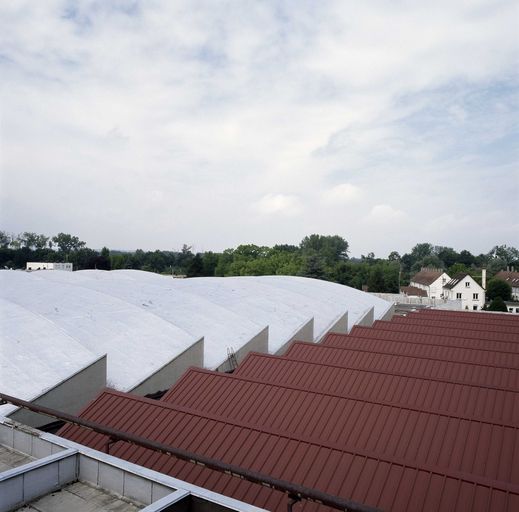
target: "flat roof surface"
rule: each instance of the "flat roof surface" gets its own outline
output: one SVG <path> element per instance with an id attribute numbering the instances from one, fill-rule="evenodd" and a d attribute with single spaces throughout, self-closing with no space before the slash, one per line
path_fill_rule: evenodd
<path id="1" fill-rule="evenodd" d="M 32 502 L 21 507 L 15 510 L 21 512 L 131 512 L 135 512 L 144 508 L 144 505 L 121 497 L 104 489 L 92 486 L 82 482 L 75 482 L 62 487 L 59 491 L 56 491 L 39 498 Z"/>
<path id="2" fill-rule="evenodd" d="M 5 471 L 11 469 L 21 466 L 35 459 L 29 455 L 9 448 L 1 444 L 0 445 L 0 473 Z"/>

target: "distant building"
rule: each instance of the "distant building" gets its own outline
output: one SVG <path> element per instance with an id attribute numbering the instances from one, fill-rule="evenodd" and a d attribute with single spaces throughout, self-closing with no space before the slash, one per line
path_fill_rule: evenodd
<path id="1" fill-rule="evenodd" d="M 73 271 L 73 264 L 64 262 L 57 263 L 47 262 L 27 262 L 26 266 L 26 270 L 30 271 L 41 270 L 54 270 Z"/>
<path id="2" fill-rule="evenodd" d="M 417 287 L 411 286 L 402 286 L 400 290 L 401 293 L 409 297 L 427 297 L 427 291 L 423 289 Z"/>
<path id="3" fill-rule="evenodd" d="M 485 303 L 485 291 L 468 273 L 459 273 L 443 286 L 443 294 L 446 299 L 453 300 L 461 300 L 462 304 L 462 309 L 475 310 L 481 310 Z"/>
<path id="4" fill-rule="evenodd" d="M 519 272 L 515 271 L 512 266 L 512 270 L 502 271 L 498 272 L 495 276 L 495 279 L 499 279 L 504 281 L 508 283 L 512 288 L 512 298 L 517 301 L 519 298 Z"/>
<path id="5" fill-rule="evenodd" d="M 509 313 L 512 313 L 519 314 L 519 302 L 514 302 L 506 301 L 505 304 L 507 308 Z"/>
<path id="6" fill-rule="evenodd" d="M 413 276 L 410 281 L 410 286 L 425 291 L 427 297 L 436 299 L 443 298 L 443 286 L 452 279 L 442 269 L 426 268 L 422 268 L 421 271 Z"/>

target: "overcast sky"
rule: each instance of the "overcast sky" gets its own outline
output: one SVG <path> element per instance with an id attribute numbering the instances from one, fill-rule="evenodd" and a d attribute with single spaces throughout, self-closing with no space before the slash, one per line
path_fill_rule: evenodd
<path id="1" fill-rule="evenodd" d="M 198 250 L 218 250 L 244 243 L 298 243 L 307 233 L 339 234 L 349 241 L 352 256 L 372 251 L 381 258 L 394 249 L 402 253 L 421 241 L 484 253 L 497 244 L 519 245 L 518 90 L 519 10 L 517 1 L 286 1 L 56 1 L 0 1 L 1 173 L 1 228 L 10 232 L 32 231 L 52 235 L 62 231 L 78 235 L 88 246 L 127 249 L 179 249 L 185 242 Z"/>

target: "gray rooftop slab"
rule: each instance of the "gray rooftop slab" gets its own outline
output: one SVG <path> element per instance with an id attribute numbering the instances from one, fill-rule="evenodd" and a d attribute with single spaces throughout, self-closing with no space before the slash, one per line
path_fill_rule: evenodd
<path id="1" fill-rule="evenodd" d="M 22 507 L 16 510 L 26 512 L 68 512 L 72 511 L 77 512 L 135 512 L 144 508 L 144 505 L 134 502 L 128 500 L 105 490 L 94 487 L 83 482 L 75 482 L 64 487 L 60 490 L 49 494 L 38 499 L 33 502 Z"/>
<path id="2" fill-rule="evenodd" d="M 6 447 L 0 444 L 0 473 L 10 469 L 16 468 L 34 460 L 34 458 L 28 455 Z"/>

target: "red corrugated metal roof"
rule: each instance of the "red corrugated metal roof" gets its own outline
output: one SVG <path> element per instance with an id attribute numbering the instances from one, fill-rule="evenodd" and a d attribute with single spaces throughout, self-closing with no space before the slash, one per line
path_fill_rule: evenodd
<path id="1" fill-rule="evenodd" d="M 289 358 L 301 360 L 342 365 L 352 368 L 363 368 L 371 370 L 382 370 L 416 376 L 428 376 L 460 381 L 471 384 L 485 384 L 515 391 L 519 390 L 519 369 L 511 368 L 506 369 L 487 365 L 447 361 L 429 357 L 418 357 L 408 356 L 401 353 L 388 353 L 380 352 L 376 353 L 362 350 L 350 350 L 301 342 L 297 342 L 292 344 L 286 354 Z"/>
<path id="2" fill-rule="evenodd" d="M 519 354 L 519 344 L 514 342 L 504 342 L 492 340 L 467 338 L 441 335 L 430 334 L 430 332 L 415 333 L 409 332 L 404 327 L 400 330 L 394 329 L 390 330 L 374 329 L 370 327 L 354 326 L 350 332 L 350 336 L 374 339 L 379 339 L 398 340 L 413 343 L 417 343 L 452 346 L 456 347 L 471 348 L 478 350 L 487 350 L 503 353 L 507 353 Z M 323 346 L 327 344 L 327 337 L 322 342 Z"/>
<path id="3" fill-rule="evenodd" d="M 519 457 L 519 445 L 511 430 L 502 427 L 499 435 L 492 435 L 492 427 L 478 427 L 477 423 L 461 422 L 458 429 L 442 436 L 437 434 L 448 431 L 448 420 L 437 420 L 427 428 L 427 417 L 420 417 L 413 422 L 406 413 L 394 416 L 389 429 L 366 409 L 354 426 L 357 443 L 366 447 L 338 445 L 326 440 L 316 443 L 303 436 L 289 436 L 278 430 L 199 413 L 181 407 L 106 390 L 81 416 L 112 427 L 294 482 L 388 510 L 420 510 L 434 495 L 450 497 L 448 502 L 437 504 L 436 510 L 443 510 L 447 503 L 460 505 L 457 510 L 469 510 L 478 493 L 482 493 L 493 507 L 502 506 L 511 511 L 519 506 L 519 467 L 514 464 L 514 457 Z M 286 504 L 271 492 L 258 503 L 259 486 L 230 481 L 230 477 L 118 441 L 111 449 L 112 454 L 198 484 L 255 504 L 274 510 L 285 510 Z M 62 433 L 68 438 L 99 449 L 103 447 L 106 437 L 75 426 L 67 426 Z M 391 457 L 381 457 L 377 451 L 377 444 L 394 453 Z M 380 434 L 371 436 L 366 421 Z M 428 440 L 415 434 L 426 428 Z M 410 429 L 409 438 L 400 435 L 402 430 Z M 482 450 L 482 439 L 486 440 L 486 450 Z M 408 462 L 409 453 L 417 462 Z M 435 462 L 421 464 L 422 460 Z"/>
<path id="4" fill-rule="evenodd" d="M 414 416 L 433 415 L 438 417 L 476 422 L 482 425 L 505 426 L 519 431 L 519 422 L 489 421 L 481 417 L 464 414 L 458 410 L 454 412 L 426 406 L 422 403 L 413 405 L 387 400 L 375 395 L 371 398 L 349 394 L 342 396 L 302 388 L 295 385 L 282 385 L 244 377 L 219 373 L 198 369 L 190 369 L 171 389 L 162 399 L 164 402 L 211 414 L 216 414 L 222 417 L 266 426 L 294 434 L 299 434 L 315 438 L 317 442 L 326 439 L 334 443 L 351 442 L 353 433 L 349 430 L 358 425 L 359 416 L 367 408 L 371 410 L 370 414 L 377 417 L 377 421 L 389 427 L 389 420 L 383 420 L 385 414 L 395 411 L 406 412 L 410 418 Z M 315 411 L 311 416 L 304 411 Z M 330 421 L 319 421 L 320 417 Z"/>
<path id="5" fill-rule="evenodd" d="M 516 340 L 519 341 L 519 324 L 496 323 L 478 322 L 467 322 L 457 318 L 448 319 L 435 317 L 432 315 L 415 315 L 411 314 L 405 317 L 395 316 L 391 322 L 394 323 L 400 323 L 422 325 L 435 327 L 440 326 L 454 328 L 459 328 L 461 326 L 471 331 L 476 331 L 496 333 L 512 333 L 516 335 Z"/>
<path id="6" fill-rule="evenodd" d="M 462 320 L 467 320 L 469 319 L 474 322 L 492 323 L 499 322 L 511 323 L 515 324 L 519 323 L 519 317 L 516 315 L 511 315 L 508 313 L 486 312 L 480 311 L 477 312 L 473 311 L 459 311 L 447 310 L 427 309 L 423 309 L 412 313 L 412 315 L 426 315 L 437 316 L 445 318 L 459 318 Z"/>
<path id="7" fill-rule="evenodd" d="M 334 333 L 327 336 L 323 345 L 333 347 L 364 350 L 372 352 L 396 353 L 418 357 L 426 357 L 451 361 L 474 363 L 515 369 L 519 368 L 519 344 L 517 344 L 518 353 L 502 352 L 487 350 L 483 350 L 447 344 L 417 343 L 400 340 L 392 340 L 382 336 L 389 331 L 381 331 L 382 337 L 357 337 L 352 335 L 338 334 Z M 373 334 L 379 331 L 370 329 Z"/>
<path id="8" fill-rule="evenodd" d="M 485 418 L 491 421 L 506 421 L 517 422 L 519 418 L 519 392 L 511 390 L 506 390 L 486 385 L 477 385 L 438 378 L 400 374 L 382 370 L 378 371 L 346 367 L 333 364 L 326 364 L 303 361 L 263 354 L 251 353 L 244 360 L 234 374 L 248 378 L 297 387 L 340 396 L 356 396 L 427 407 Z"/>
<path id="9" fill-rule="evenodd" d="M 472 339 L 484 339 L 494 341 L 519 342 L 518 335 L 513 333 L 489 332 L 474 330 L 470 330 L 462 326 L 455 328 L 418 324 L 410 322 L 406 323 L 400 323 L 389 321 L 384 321 L 378 320 L 373 323 L 373 328 L 384 330 L 403 330 L 409 332 L 443 335 L 448 336 L 462 337 Z"/>
<path id="10" fill-rule="evenodd" d="M 232 376 L 191 369 L 159 402 L 111 391 L 103 392 L 81 415 L 114 428 L 360 502 L 393 511 L 429 510 L 434 511 L 519 510 L 519 366 L 517 333 L 480 323 L 476 327 L 454 316 L 434 317 L 416 315 L 403 321 L 377 322 L 376 329 L 353 329 L 362 335 L 328 335 L 324 345 L 297 342 L 283 357 L 249 354 Z M 270 510 L 285 510 L 286 502 L 284 495 L 156 452 L 118 442 L 111 447 L 112 454 Z M 107 437 L 70 425 L 61 431 L 65 436 L 98 449 L 105 447 Z M 306 504 L 294 509 L 317 510 L 317 506 Z"/>

